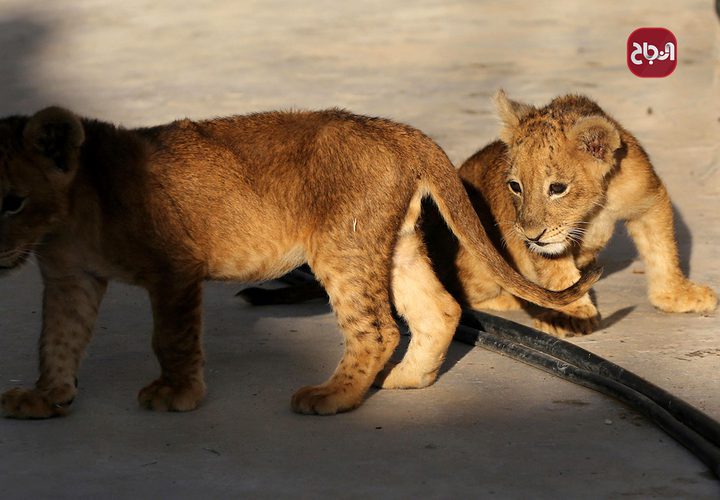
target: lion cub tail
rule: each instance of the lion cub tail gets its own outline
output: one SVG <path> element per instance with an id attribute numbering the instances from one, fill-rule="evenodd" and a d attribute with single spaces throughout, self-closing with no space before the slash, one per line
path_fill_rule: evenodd
<path id="1" fill-rule="evenodd" d="M 487 235 L 470 201 L 459 177 L 455 172 L 448 172 L 448 168 L 455 170 L 443 152 L 442 157 L 427 164 L 427 168 L 420 176 L 420 188 L 429 193 L 436 204 L 442 217 L 463 246 L 491 271 L 498 283 L 512 294 L 544 307 L 551 308 L 570 303 L 586 294 L 602 273 L 602 269 L 597 267 L 587 270 L 576 283 L 562 291 L 550 291 L 531 282 L 519 274 L 497 251 Z"/>

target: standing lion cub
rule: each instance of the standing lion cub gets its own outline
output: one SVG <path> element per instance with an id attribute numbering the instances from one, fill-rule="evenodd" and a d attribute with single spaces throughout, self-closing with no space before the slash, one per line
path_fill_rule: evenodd
<path id="1" fill-rule="evenodd" d="M 108 280 L 117 279 L 141 286 L 149 292 L 154 318 L 153 348 L 161 366 L 161 376 L 139 392 L 139 403 L 153 410 L 193 410 L 205 395 L 201 338 L 202 283 L 204 279 L 266 280 L 308 262 L 326 289 L 345 337 L 345 352 L 334 374 L 323 385 L 301 388 L 291 399 L 295 412 L 329 414 L 356 408 L 377 376 L 382 387 L 422 387 L 434 382 L 458 321 L 461 309 L 435 278 L 416 226 L 423 197 L 430 196 L 475 263 L 511 292 L 545 306 L 570 302 L 585 294 L 600 273 L 595 270 L 564 292 L 550 292 L 520 277 L 492 247 L 449 160 L 435 143 L 416 129 L 386 120 L 358 116 L 342 111 L 264 113 L 198 122 L 185 120 L 158 127 L 126 130 L 99 121 L 80 119 L 60 108 L 48 108 L 31 117 L 12 117 L 0 120 L 0 193 L 2 197 L 0 224 L 0 268 L 9 269 L 20 265 L 30 253 L 36 253 L 44 284 L 43 323 L 40 344 L 40 376 L 34 388 L 8 390 L 2 397 L 2 412 L 9 417 L 40 418 L 63 414 L 75 396 L 78 365 L 89 340 Z M 414 338 L 404 360 L 395 366 L 385 366 L 400 337 L 390 309 L 391 293 L 396 308 L 408 321 Z"/>

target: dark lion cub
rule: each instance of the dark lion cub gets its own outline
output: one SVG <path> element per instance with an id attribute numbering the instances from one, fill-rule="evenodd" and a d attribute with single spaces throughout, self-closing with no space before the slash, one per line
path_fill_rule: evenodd
<path id="1" fill-rule="evenodd" d="M 398 344 L 399 333 L 390 310 L 391 290 L 396 309 L 408 320 L 414 339 L 402 363 L 386 369 L 377 381 L 384 387 L 422 387 L 434 381 L 459 318 L 460 308 L 435 278 L 416 226 L 423 196 L 429 195 L 464 247 L 476 257 L 478 267 L 490 270 L 502 287 L 543 306 L 569 302 L 583 295 L 599 275 L 592 271 L 565 292 L 549 292 L 517 275 L 493 249 L 449 160 L 433 141 L 413 128 L 382 119 L 363 117 L 341 111 L 264 113 L 198 122 L 185 120 L 158 127 L 128 130 L 97 121 L 81 119 L 61 108 L 48 108 L 31 117 L 12 117 L 0 120 L 0 192 L 3 201 L 0 222 L 0 266 L 8 270 L 21 264 L 32 251 L 36 254 L 44 283 L 43 324 L 40 345 L 40 376 L 34 388 L 12 389 L 1 397 L 5 416 L 39 418 L 62 414 L 76 395 L 76 374 L 109 279 L 117 279 L 144 287 L 149 292 L 154 316 L 153 348 L 161 366 L 161 376 L 140 391 L 139 402 L 150 409 L 183 411 L 195 408 L 205 395 L 201 338 L 202 283 L 204 279 L 264 280 L 278 276 L 307 261 L 327 291 L 345 337 L 345 353 L 332 377 L 322 385 L 302 388 L 292 398 L 292 408 L 301 413 L 331 414 L 357 407 Z"/>

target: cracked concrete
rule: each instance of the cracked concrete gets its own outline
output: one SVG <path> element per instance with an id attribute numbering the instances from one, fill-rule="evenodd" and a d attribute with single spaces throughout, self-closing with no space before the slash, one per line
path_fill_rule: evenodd
<path id="1" fill-rule="evenodd" d="M 327 1 L 198 1 L 188 5 L 146 0 L 28 2 L 0 1 L 0 113 L 28 113 L 57 102 L 84 114 L 133 126 L 159 123 L 184 116 L 195 118 L 280 108 L 344 106 L 358 113 L 387 116 L 417 126 L 435 138 L 457 164 L 495 137 L 497 127 L 489 97 L 501 85 L 512 96 L 539 104 L 562 92 L 586 92 L 632 131 L 649 151 L 674 200 L 683 261 L 692 278 L 720 289 L 720 265 L 716 259 L 720 236 L 720 33 L 710 1 L 571 2 L 371 1 L 345 4 Z M 158 372 L 150 348 L 151 314 L 143 291 L 114 284 L 104 302 L 94 338 L 80 374 L 80 393 L 70 417 L 45 421 L 0 420 L 0 482 L 3 498 L 206 498 L 229 497 L 455 498 L 462 497 L 537 498 L 718 498 L 720 486 L 694 457 L 643 418 L 614 401 L 486 351 L 453 344 L 444 374 L 434 386 L 419 391 L 375 391 L 358 411 L 327 418 L 297 416 L 289 410 L 289 398 L 296 387 L 325 380 L 339 359 L 342 339 L 326 304 L 254 309 L 232 297 L 238 285 L 210 283 L 205 297 L 208 399 L 198 411 L 185 414 L 156 414 L 138 409 L 134 394 Z M 655 311 L 646 300 L 643 269 L 627 237 L 620 231 L 601 258 L 607 272 L 595 289 L 605 328 L 575 342 L 632 370 L 720 419 L 720 344 L 718 315 L 670 315 Z M 0 381 L 3 389 L 34 382 L 42 291 L 36 266 L 31 264 L 0 282 Z M 665 26 L 677 35 L 679 65 L 672 77 L 656 80 L 638 79 L 625 68 L 625 40 L 638 26 Z M 511 318 L 528 323 L 528 317 L 517 313 Z"/>

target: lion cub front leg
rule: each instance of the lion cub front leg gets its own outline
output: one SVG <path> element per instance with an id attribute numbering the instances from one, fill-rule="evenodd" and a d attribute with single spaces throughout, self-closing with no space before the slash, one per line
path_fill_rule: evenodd
<path id="1" fill-rule="evenodd" d="M 61 278 L 51 278 L 44 273 L 43 320 L 42 330 L 39 346 L 39 359 L 40 375 L 34 388 L 14 388 L 4 393 L 1 399 L 3 416 L 14 418 L 46 418 L 65 414 L 77 393 L 77 373 L 82 356 L 91 337 L 99 306 L 106 289 L 106 281 L 78 271 Z"/>
<path id="2" fill-rule="evenodd" d="M 676 239 L 675 240 L 672 206 L 666 190 L 661 186 L 661 191 L 654 197 L 655 201 L 643 214 L 627 221 L 627 228 L 645 265 L 648 279 L 648 290 L 650 302 L 659 309 L 666 312 L 711 312 L 718 306 L 717 294 L 709 287 L 694 283 L 685 277 L 680 269 Z"/>
<path id="3" fill-rule="evenodd" d="M 590 224 L 585 227 L 585 233 L 582 238 L 582 243 L 576 250 L 574 261 L 575 265 L 578 269 L 583 269 L 596 262 L 598 254 L 605 248 L 612 237 L 614 232 L 617 220 L 617 216 L 613 213 L 609 211 L 600 211 L 594 218 Z"/>
<path id="4" fill-rule="evenodd" d="M 559 337 L 566 337 L 589 334 L 599 326 L 600 316 L 588 293 L 583 297 L 565 306 L 560 307 L 556 310 L 546 310 L 537 315 L 534 322 L 534 326 L 543 331 Z M 533 262 L 536 268 L 538 284 L 552 290 L 561 290 L 570 286 L 580 278 L 580 272 L 575 265 L 572 255 L 549 258 L 534 255 Z"/>
<path id="5" fill-rule="evenodd" d="M 201 343 L 202 323 L 202 281 L 193 280 L 184 285 L 170 284 L 154 287 L 149 290 L 153 310 L 154 326 L 152 345 L 161 367 L 161 376 L 156 380 L 142 389 L 138 396 L 139 403 L 146 408 L 161 411 L 187 411 L 195 409 L 204 397 L 206 392 L 203 375 L 204 356 Z"/>

